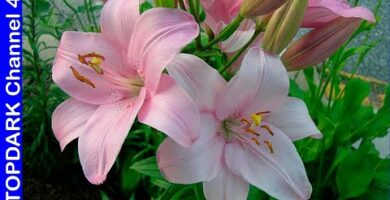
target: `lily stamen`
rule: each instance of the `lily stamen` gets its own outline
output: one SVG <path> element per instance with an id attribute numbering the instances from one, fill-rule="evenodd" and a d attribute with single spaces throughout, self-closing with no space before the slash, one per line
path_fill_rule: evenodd
<path id="1" fill-rule="evenodd" d="M 256 138 L 251 138 L 252 141 L 255 142 L 256 145 L 259 146 L 260 146 L 260 143 L 258 139 Z"/>
<path id="2" fill-rule="evenodd" d="M 267 145 L 271 153 L 274 153 L 273 146 L 271 142 L 266 140 L 265 139 L 264 144 L 266 144 Z"/>
<path id="3" fill-rule="evenodd" d="M 83 55 L 78 54 L 78 59 L 80 62 L 81 63 L 87 65 L 92 68 L 95 72 L 99 74 L 103 74 L 103 70 L 101 67 L 102 62 L 105 61 L 105 57 L 104 56 L 94 52 L 93 52 Z M 90 58 L 90 60 L 86 60 L 89 58 Z"/>
<path id="4" fill-rule="evenodd" d="M 70 66 L 70 70 L 71 69 L 73 74 L 75 78 L 81 82 L 85 83 L 89 85 L 94 88 L 96 88 L 94 84 L 91 80 L 86 77 L 81 75 L 74 67 Z"/>
<path id="5" fill-rule="evenodd" d="M 261 135 L 254 130 L 249 128 L 244 131 L 247 133 L 248 133 L 258 136 L 259 136 Z"/>
<path id="6" fill-rule="evenodd" d="M 252 124 L 250 121 L 244 118 L 243 119 L 242 117 L 241 122 L 244 123 L 243 127 L 248 127 L 249 128 Z"/>
<path id="7" fill-rule="evenodd" d="M 274 134 L 270 127 L 267 125 L 263 125 L 262 124 L 261 128 L 265 129 L 272 137 Z"/>
<path id="8" fill-rule="evenodd" d="M 263 112 L 259 112 L 255 114 L 257 115 L 261 115 L 268 114 L 272 113 L 269 111 L 265 111 Z"/>

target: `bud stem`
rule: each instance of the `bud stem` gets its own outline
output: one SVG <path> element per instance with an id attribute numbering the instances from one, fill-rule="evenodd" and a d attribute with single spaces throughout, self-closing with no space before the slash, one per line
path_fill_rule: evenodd
<path id="1" fill-rule="evenodd" d="M 226 40 L 237 30 L 241 23 L 244 19 L 241 15 L 237 15 L 237 17 L 227 26 L 209 43 L 203 48 L 203 50 L 211 47 L 221 41 L 225 41 Z"/>
<path id="2" fill-rule="evenodd" d="M 199 4 L 200 4 L 199 0 L 190 0 L 188 1 L 189 5 L 189 8 L 191 13 L 194 17 L 197 23 L 199 24 L 200 20 L 199 11 Z M 196 43 L 196 48 L 198 49 L 202 49 L 201 38 L 201 30 L 198 35 L 198 36 L 195 41 Z"/>
<path id="3" fill-rule="evenodd" d="M 245 51 L 257 38 L 260 34 L 262 32 L 263 32 L 265 27 L 263 26 L 257 26 L 254 34 L 250 40 L 238 51 L 237 52 L 229 61 L 224 67 L 219 70 L 220 73 L 222 74 L 232 66 L 235 62 Z"/>
<path id="4" fill-rule="evenodd" d="M 178 0 L 179 5 L 182 10 L 187 11 L 185 5 L 184 1 L 182 0 Z"/>

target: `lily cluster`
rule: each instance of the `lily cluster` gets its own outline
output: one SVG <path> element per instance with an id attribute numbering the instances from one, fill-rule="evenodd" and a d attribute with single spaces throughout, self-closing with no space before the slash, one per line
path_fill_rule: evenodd
<path id="1" fill-rule="evenodd" d="M 161 172 L 168 181 L 181 184 L 203 183 L 205 198 L 213 200 L 246 199 L 250 183 L 278 199 L 309 199 L 312 189 L 303 164 L 292 142 L 308 137 L 321 138 L 321 134 L 312 120 L 303 101 L 296 98 L 288 97 L 289 85 L 288 70 L 297 70 L 312 66 L 326 59 L 346 41 L 363 20 L 374 21 L 372 13 L 363 7 L 352 8 L 343 0 L 200 0 L 206 14 L 205 22 L 199 21 L 199 15 L 190 15 L 192 0 L 178 3 L 182 9 L 156 8 L 140 13 L 140 2 L 136 0 L 109 0 L 104 5 L 101 15 L 101 33 L 65 32 L 61 39 L 52 71 L 54 82 L 71 97 L 58 106 L 52 117 L 52 128 L 62 149 L 77 137 L 80 161 L 86 178 L 93 184 L 102 184 L 112 167 L 135 120 L 159 130 L 168 136 L 157 150 L 157 161 Z M 210 44 L 200 47 L 197 51 L 217 46 L 231 58 L 224 68 L 218 71 L 196 55 L 181 53 L 182 49 L 194 41 L 203 32 L 210 33 Z M 296 41 L 291 42 L 300 27 L 312 28 L 308 33 Z M 220 74 L 234 68 L 236 72 L 228 83 Z"/>

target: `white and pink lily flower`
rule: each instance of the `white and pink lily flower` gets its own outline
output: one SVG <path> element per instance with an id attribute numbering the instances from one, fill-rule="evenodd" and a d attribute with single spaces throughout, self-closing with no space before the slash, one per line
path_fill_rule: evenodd
<path id="1" fill-rule="evenodd" d="M 303 163 L 292 142 L 310 136 L 318 137 L 322 136 L 311 119 L 304 103 L 300 99 L 288 97 L 289 79 L 285 68 L 278 57 L 270 54 L 258 48 L 251 48 L 244 58 L 240 69 L 230 82 L 226 83 L 219 73 L 202 60 L 192 55 L 180 54 L 167 68 L 170 74 L 188 93 L 196 103 L 201 117 L 201 137 L 189 148 L 184 148 L 169 137 L 160 146 L 158 150 L 158 165 L 163 175 L 170 181 L 174 183 L 187 184 L 202 182 L 206 198 L 210 200 L 237 200 L 246 199 L 250 183 L 278 199 L 307 199 L 311 196 L 312 187 L 307 177 Z"/>
<path id="2" fill-rule="evenodd" d="M 190 98 L 169 76 L 162 74 L 163 69 L 180 51 L 183 47 L 191 42 L 198 34 L 199 28 L 193 17 L 184 11 L 160 8 L 147 11 L 140 16 L 138 0 L 110 0 L 104 5 L 101 16 L 101 25 L 102 33 L 65 32 L 61 39 L 52 71 L 52 78 L 71 98 L 67 100 L 57 107 L 52 116 L 52 127 L 56 137 L 62 149 L 71 141 L 78 137 L 78 149 L 82 168 L 88 180 L 94 184 L 102 183 L 113 164 L 137 115 L 140 122 L 145 123 L 164 132 L 181 145 L 188 147 L 199 137 L 197 124 L 198 116 L 194 115 L 195 108 Z M 170 123 L 176 123 L 181 125 L 173 128 Z"/>

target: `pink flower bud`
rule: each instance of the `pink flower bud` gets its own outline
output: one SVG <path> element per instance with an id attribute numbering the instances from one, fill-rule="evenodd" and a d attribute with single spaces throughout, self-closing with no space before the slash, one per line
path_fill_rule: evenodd
<path id="1" fill-rule="evenodd" d="M 347 18 L 339 17 L 324 26 L 314 29 L 308 33 L 298 40 L 291 44 L 285 53 L 283 54 L 282 59 L 286 67 L 289 71 L 293 71 L 306 68 L 317 64 L 321 62 L 327 58 L 339 48 L 353 33 L 360 25 L 361 19 L 357 18 Z"/>
<path id="2" fill-rule="evenodd" d="M 278 8 L 284 4 L 287 0 L 244 0 L 242 4 L 241 5 L 240 14 L 244 17 L 249 17 L 260 16 L 268 13 Z"/>
<path id="3" fill-rule="evenodd" d="M 375 18 L 372 12 L 366 8 L 359 6 L 355 7 L 351 7 L 346 0 L 309 0 L 308 8 L 305 13 L 304 19 L 302 23 L 302 27 L 311 28 L 318 28 L 325 25 L 329 22 L 339 17 L 350 18 L 358 18 L 366 20 L 370 22 L 375 22 Z"/>

